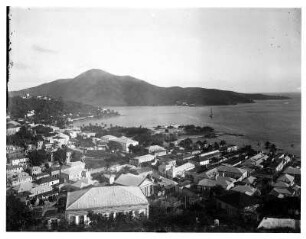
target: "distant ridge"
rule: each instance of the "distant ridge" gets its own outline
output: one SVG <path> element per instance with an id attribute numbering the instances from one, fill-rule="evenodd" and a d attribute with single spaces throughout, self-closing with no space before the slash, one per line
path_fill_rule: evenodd
<path id="1" fill-rule="evenodd" d="M 189 87 L 185 88 L 179 87 L 159 87 L 148 83 L 130 76 L 117 76 L 99 69 L 91 69 L 71 79 L 62 79 L 23 90 L 10 92 L 10 96 L 23 95 L 27 93 L 34 96 L 41 95 L 45 95 L 70 101 L 73 101 L 96 106 L 144 106 L 167 105 L 178 105 L 182 104 L 189 105 L 229 105 L 241 103 L 251 103 L 255 100 L 282 99 L 288 99 L 288 97 L 257 94 L 246 94 L 229 91 L 202 88 L 198 87 Z"/>

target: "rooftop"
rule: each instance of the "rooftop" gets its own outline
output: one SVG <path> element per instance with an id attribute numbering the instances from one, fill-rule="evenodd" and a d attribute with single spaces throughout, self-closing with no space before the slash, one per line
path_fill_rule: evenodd
<path id="1" fill-rule="evenodd" d="M 145 179 L 146 178 L 129 173 L 125 174 L 121 174 L 115 181 L 116 184 L 118 184 L 126 186 L 139 186 Z"/>
<path id="2" fill-rule="evenodd" d="M 74 210 L 87 209 L 85 210 L 96 208 L 106 208 L 124 206 L 128 206 L 147 205 L 149 204 L 146 198 L 140 189 L 140 188 L 133 186 L 111 186 L 107 187 L 94 187 L 87 189 L 72 192 L 68 192 L 66 206 L 66 210 Z"/>

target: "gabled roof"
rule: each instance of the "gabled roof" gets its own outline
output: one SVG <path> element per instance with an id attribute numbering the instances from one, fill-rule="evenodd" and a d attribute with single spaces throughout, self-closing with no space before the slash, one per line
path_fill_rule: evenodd
<path id="1" fill-rule="evenodd" d="M 236 186 L 233 188 L 231 190 L 242 193 L 246 194 L 251 196 L 252 195 L 256 192 L 256 188 L 254 188 L 248 185 L 240 185 Z"/>
<path id="2" fill-rule="evenodd" d="M 282 181 L 277 181 L 279 182 L 276 182 L 273 186 L 276 188 L 289 188 L 290 185 Z"/>
<path id="3" fill-rule="evenodd" d="M 203 178 L 205 179 L 203 179 L 198 182 L 198 186 L 211 187 L 215 187 L 217 184 L 218 183 L 214 180 Z"/>
<path id="4" fill-rule="evenodd" d="M 297 168 L 295 168 L 290 166 L 288 167 L 284 170 L 285 175 L 286 174 L 295 175 L 300 175 L 301 173 L 301 169 Z"/>
<path id="5" fill-rule="evenodd" d="M 289 228 L 296 229 L 300 222 L 299 220 L 290 219 L 280 218 L 268 218 L 264 217 L 258 226 L 257 228 L 260 229 L 270 229 L 285 228 Z"/>
<path id="6" fill-rule="evenodd" d="M 253 176 L 249 176 L 249 177 L 243 180 L 242 182 L 248 184 L 253 184 L 257 178 Z"/>
<path id="7" fill-rule="evenodd" d="M 124 186 L 110 186 L 108 187 L 95 187 L 87 189 L 72 192 L 68 192 L 66 206 L 66 210 L 87 210 L 97 208 L 104 208 L 126 206 L 147 205 L 149 204 L 146 198 L 143 194 L 140 188 L 132 186 L 128 187 Z"/>
<path id="8" fill-rule="evenodd" d="M 226 177 L 218 176 L 216 179 L 217 184 L 225 188 L 226 188 L 233 183 L 237 181 L 236 180 L 232 178 L 228 177 Z"/>
<path id="9" fill-rule="evenodd" d="M 227 166 L 219 166 L 218 169 L 218 171 L 227 172 L 241 174 L 245 173 L 247 171 L 244 169 L 235 167 Z"/>
<path id="10" fill-rule="evenodd" d="M 294 177 L 288 174 L 284 174 L 278 178 L 277 181 L 290 182 L 291 184 L 294 180 Z"/>
<path id="11" fill-rule="evenodd" d="M 115 180 L 115 183 L 118 184 L 125 186 L 137 186 L 141 185 L 145 178 L 140 176 L 129 173 L 125 174 L 121 174 L 117 180 Z"/>

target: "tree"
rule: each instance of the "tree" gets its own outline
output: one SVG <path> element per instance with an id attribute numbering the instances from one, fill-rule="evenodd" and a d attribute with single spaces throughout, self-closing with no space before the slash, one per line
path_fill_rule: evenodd
<path id="1" fill-rule="evenodd" d="M 35 225 L 37 223 L 36 222 L 31 212 L 28 207 L 13 195 L 8 195 L 6 198 L 6 230 L 9 231 L 20 231 L 31 230 L 31 227 Z"/>
<path id="2" fill-rule="evenodd" d="M 220 146 L 225 146 L 227 144 L 225 140 L 221 140 L 220 142 Z"/>
<path id="3" fill-rule="evenodd" d="M 271 145 L 272 144 L 268 141 L 266 141 L 265 144 L 265 149 L 269 149 Z"/>
<path id="4" fill-rule="evenodd" d="M 41 166 L 41 165 L 46 163 L 50 158 L 50 157 L 45 150 L 34 150 L 28 153 L 29 163 L 33 166 Z"/>
<path id="5" fill-rule="evenodd" d="M 118 151 L 122 150 L 122 147 L 120 143 L 114 141 L 110 141 L 108 144 L 108 146 L 111 151 Z"/>
<path id="6" fill-rule="evenodd" d="M 56 149 L 58 150 L 54 152 L 53 157 L 55 161 L 59 162 L 59 164 L 63 165 L 66 161 L 66 150 L 67 152 L 66 148 L 58 148 L 60 149 Z"/>

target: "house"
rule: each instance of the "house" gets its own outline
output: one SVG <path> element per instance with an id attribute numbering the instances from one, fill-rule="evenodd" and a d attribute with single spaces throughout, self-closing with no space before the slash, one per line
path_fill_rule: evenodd
<path id="1" fill-rule="evenodd" d="M 17 177 L 13 177 L 11 182 L 12 186 L 16 186 L 20 184 L 32 182 L 33 179 L 31 179 L 33 178 L 26 173 L 24 172 L 19 174 L 18 173 Z"/>
<path id="2" fill-rule="evenodd" d="M 129 147 L 130 145 L 135 146 L 139 144 L 138 141 L 133 140 L 124 136 L 121 136 L 123 137 L 112 139 L 111 138 L 110 142 L 116 142 L 120 144 L 123 152 L 129 152 Z"/>
<path id="3" fill-rule="evenodd" d="M 247 185 L 238 185 L 230 189 L 233 191 L 234 191 L 246 194 L 247 195 L 252 196 L 256 193 L 258 193 L 258 190 L 255 188 L 251 186 Z"/>
<path id="4" fill-rule="evenodd" d="M 118 137 L 111 135 L 105 135 L 101 137 L 101 141 L 105 143 L 109 143 L 109 141 L 117 139 Z"/>
<path id="5" fill-rule="evenodd" d="M 284 182 L 290 185 L 291 187 L 294 183 L 294 177 L 288 174 L 284 174 L 280 176 L 277 180 L 277 182 Z"/>
<path id="6" fill-rule="evenodd" d="M 42 178 L 46 178 L 50 176 L 48 173 L 44 172 L 43 172 L 39 174 L 37 174 L 34 176 L 36 181 L 37 180 L 38 180 Z"/>
<path id="7" fill-rule="evenodd" d="M 67 197 L 65 216 L 66 220 L 72 223 L 79 224 L 88 223 L 89 221 L 87 216 L 90 211 L 94 213 L 98 213 L 107 216 L 113 215 L 115 218 L 118 214 L 122 214 L 131 213 L 136 216 L 142 214 L 145 216 L 149 217 L 149 203 L 139 187 L 135 186 L 109 186 L 107 187 L 94 187 L 77 191 L 72 192 L 68 192 Z"/>
<path id="8" fill-rule="evenodd" d="M 167 176 L 171 178 L 174 178 L 179 176 L 180 177 L 185 177 L 185 172 L 188 171 L 189 171 L 195 168 L 195 165 L 193 163 L 187 162 L 189 163 L 186 163 L 177 167 L 176 166 L 172 166 L 166 173 Z"/>
<path id="9" fill-rule="evenodd" d="M 172 180 L 153 173 L 152 177 L 157 185 L 158 185 L 160 189 L 159 189 L 157 193 L 158 195 L 162 195 L 176 191 L 175 190 L 177 184 L 178 186 L 178 183 Z"/>
<path id="10" fill-rule="evenodd" d="M 42 171 L 41 167 L 35 166 L 34 166 L 30 168 L 30 173 L 33 177 L 33 175 L 37 175 L 42 173 Z"/>
<path id="11" fill-rule="evenodd" d="M 60 178 L 65 182 L 74 181 L 74 182 L 81 179 L 81 178 L 85 178 L 89 176 L 89 172 L 85 169 L 85 163 L 84 163 L 80 161 L 75 161 L 77 162 L 72 162 L 67 165 L 63 166 L 61 170 Z"/>
<path id="12" fill-rule="evenodd" d="M 9 164 L 14 165 L 26 165 L 28 163 L 29 159 L 29 158 L 22 156 L 17 158 L 12 158 L 8 159 Z"/>
<path id="13" fill-rule="evenodd" d="M 260 205 L 260 204 L 259 200 L 253 197 L 237 192 L 231 192 L 233 193 L 226 194 L 220 197 L 216 197 L 216 205 L 218 209 L 222 209 L 226 211 L 227 215 L 231 217 L 238 217 L 242 216 L 245 219 L 250 219 L 257 220 L 257 216 L 256 210 Z"/>
<path id="14" fill-rule="evenodd" d="M 9 174 L 17 174 L 22 172 L 23 171 L 23 167 L 19 165 L 12 165 L 14 166 L 10 165 L 7 165 L 6 169 L 6 173 Z"/>
<path id="15" fill-rule="evenodd" d="M 247 170 L 240 168 L 229 166 L 225 166 L 223 165 L 218 167 L 218 174 L 221 176 L 226 177 L 230 177 L 236 179 L 237 181 L 241 181 L 248 176 L 247 174 Z"/>
<path id="16" fill-rule="evenodd" d="M 288 167 L 282 172 L 285 174 L 287 174 L 293 176 L 297 182 L 298 183 L 300 182 L 301 178 L 301 169 L 299 168 L 297 168 L 289 166 L 290 167 Z"/>
<path id="17" fill-rule="evenodd" d="M 155 156 L 150 154 L 145 154 L 147 155 L 143 155 L 141 156 L 135 157 L 131 160 L 131 164 L 138 166 L 139 165 L 146 162 L 150 162 L 155 160 Z"/>
<path id="18" fill-rule="evenodd" d="M 49 171 L 50 176 L 52 177 L 56 177 L 56 178 L 60 177 L 60 171 L 61 171 L 60 167 L 53 167 L 55 168 L 50 168 Z"/>
<path id="19" fill-rule="evenodd" d="M 266 155 L 260 152 L 260 153 L 257 154 L 250 158 L 246 160 L 241 164 L 244 166 L 259 166 L 268 159 L 268 155 Z"/>
<path id="20" fill-rule="evenodd" d="M 216 178 L 216 182 L 218 186 L 220 186 L 226 190 L 228 190 L 233 187 L 234 187 L 234 183 L 237 181 L 234 179 L 229 177 L 217 176 Z"/>
<path id="21" fill-rule="evenodd" d="M 145 196 L 147 197 L 151 196 L 154 192 L 154 188 L 153 187 L 154 183 L 150 180 L 144 177 L 139 176 L 132 174 L 128 173 L 126 174 L 122 174 L 116 179 L 114 183 L 118 185 L 127 186 L 135 186 L 139 187 Z"/>
<path id="22" fill-rule="evenodd" d="M 274 187 L 269 194 L 278 198 L 280 198 L 291 197 L 295 195 L 295 191 L 290 189 L 291 188 L 278 188 Z"/>
<path id="23" fill-rule="evenodd" d="M 167 154 L 167 150 L 164 148 L 158 145 L 152 145 L 146 148 L 147 149 L 149 154 L 151 154 L 155 156 L 162 156 Z"/>
<path id="24" fill-rule="evenodd" d="M 236 145 L 229 145 L 229 147 L 228 145 L 226 150 L 228 153 L 237 151 L 238 150 L 238 146 Z"/>
<path id="25" fill-rule="evenodd" d="M 218 185 L 216 181 L 217 180 L 214 180 L 205 178 L 201 180 L 197 183 L 197 189 L 201 192 L 206 191 L 210 191 L 211 189 L 212 188 L 217 186 Z"/>
<path id="26" fill-rule="evenodd" d="M 46 185 L 35 185 L 31 188 L 30 193 L 30 195 L 28 196 L 32 197 L 36 196 L 40 196 L 45 193 L 50 192 L 53 190 L 52 186 Z"/>
<path id="27" fill-rule="evenodd" d="M 160 156 L 162 157 L 157 157 L 157 159 L 160 165 L 158 167 L 158 171 L 162 174 L 160 175 L 166 176 L 166 172 L 172 168 L 174 166 L 176 166 L 176 161 L 177 157 L 173 155 L 169 154 L 171 155 Z"/>
<path id="28" fill-rule="evenodd" d="M 195 156 L 197 157 L 190 157 L 192 158 L 188 161 L 196 165 L 197 166 L 204 166 L 209 164 L 210 163 L 210 159 L 206 157 L 199 157 Z"/>
<path id="29" fill-rule="evenodd" d="M 243 180 L 242 179 L 242 183 L 246 184 L 247 185 L 253 185 L 253 187 L 256 183 L 257 178 L 253 176 L 250 176 L 248 177 Z"/>
<path id="30" fill-rule="evenodd" d="M 13 187 L 13 190 L 18 194 L 25 192 L 30 192 L 30 191 L 34 185 L 32 182 L 24 182 L 26 183 L 22 183 L 17 185 Z"/>
<path id="31" fill-rule="evenodd" d="M 93 132 L 83 131 L 85 132 L 81 132 L 80 135 L 84 138 L 89 138 L 94 137 L 97 135 L 95 134 L 97 133 Z"/>
<path id="32" fill-rule="evenodd" d="M 218 150 L 213 150 L 215 151 L 212 151 L 204 153 L 197 155 L 201 158 L 211 159 L 214 158 L 220 158 L 221 154 L 222 153 Z"/>
<path id="33" fill-rule="evenodd" d="M 19 126 L 13 125 L 15 124 L 8 123 L 6 129 L 6 135 L 8 136 L 16 134 L 18 131 L 19 133 L 19 131 L 21 127 Z"/>
<path id="34" fill-rule="evenodd" d="M 43 178 L 42 178 L 38 180 L 36 180 L 36 182 L 38 185 L 45 186 L 53 186 L 57 184 L 59 184 L 59 180 L 58 178 L 50 177 L 51 176 Z"/>
<path id="35" fill-rule="evenodd" d="M 257 228 L 258 230 L 262 230 L 266 231 L 278 229 L 287 229 L 300 230 L 300 220 L 298 220 L 287 218 L 270 218 L 264 217 L 259 224 Z"/>

